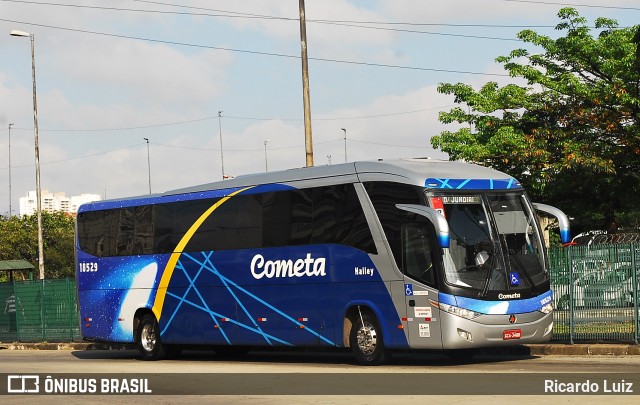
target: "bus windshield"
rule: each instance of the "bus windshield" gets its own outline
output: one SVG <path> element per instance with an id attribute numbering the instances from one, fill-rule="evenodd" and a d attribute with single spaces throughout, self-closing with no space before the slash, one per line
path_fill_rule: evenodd
<path id="1" fill-rule="evenodd" d="M 532 209 L 523 193 L 497 194 L 463 194 L 430 195 L 431 205 L 443 214 L 449 223 L 450 231 L 450 248 L 445 250 L 445 281 L 452 286 L 474 290 L 476 295 L 484 296 L 490 291 L 500 291 L 531 288 L 548 281 L 541 239 Z"/>

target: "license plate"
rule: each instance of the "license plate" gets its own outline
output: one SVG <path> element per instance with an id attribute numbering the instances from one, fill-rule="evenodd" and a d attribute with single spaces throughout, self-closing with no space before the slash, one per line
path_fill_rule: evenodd
<path id="1" fill-rule="evenodd" d="M 520 339 L 522 336 L 522 331 L 519 329 L 514 329 L 512 330 L 504 330 L 503 333 L 503 340 L 509 340 Z"/>

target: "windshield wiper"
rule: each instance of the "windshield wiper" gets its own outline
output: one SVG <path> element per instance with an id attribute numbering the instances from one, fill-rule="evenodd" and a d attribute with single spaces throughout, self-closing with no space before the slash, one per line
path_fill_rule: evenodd
<path id="1" fill-rule="evenodd" d="M 488 264 L 490 267 L 486 277 L 485 284 L 480 296 L 484 298 L 485 297 L 487 296 L 493 273 L 496 269 L 496 265 L 495 267 L 496 261 L 496 253 L 494 248 L 489 254 L 489 259 Z"/>

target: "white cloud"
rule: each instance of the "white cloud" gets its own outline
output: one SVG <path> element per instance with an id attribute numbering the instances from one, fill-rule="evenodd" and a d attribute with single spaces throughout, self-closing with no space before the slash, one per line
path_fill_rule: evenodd
<path id="1" fill-rule="evenodd" d="M 163 44 L 153 44 L 140 41 L 92 38 L 70 47 L 61 49 L 50 61 L 51 67 L 56 70 L 61 77 L 80 82 L 98 84 L 109 94 L 111 89 L 126 90 L 122 98 L 134 96 L 139 100 L 162 104 L 200 103 L 218 95 L 223 91 L 227 70 L 233 59 L 227 51 L 203 50 L 193 53 L 186 52 L 184 48 L 173 48 Z"/>

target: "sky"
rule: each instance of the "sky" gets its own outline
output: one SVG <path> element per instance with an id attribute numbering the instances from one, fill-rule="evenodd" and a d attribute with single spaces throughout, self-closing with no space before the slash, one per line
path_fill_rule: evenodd
<path id="1" fill-rule="evenodd" d="M 305 167 L 305 141 L 298 1 L 292 0 L 24 0 L 0 0 L 0 69 L 0 216 L 19 212 L 19 199 L 35 188 L 34 131 L 30 39 L 8 35 L 13 29 L 34 33 L 41 176 L 41 189 L 73 195 L 92 193 L 110 199 L 149 194 L 149 177 L 153 194 L 220 180 L 223 173 L 229 176 Z M 640 4 L 635 0 L 576 0 L 561 2 L 534 0 L 391 0 L 306 0 L 306 19 L 314 166 L 365 160 L 425 157 L 447 159 L 447 155 L 431 147 L 430 138 L 456 126 L 440 124 L 437 114 L 455 106 L 452 96 L 437 93 L 438 83 L 466 83 L 478 88 L 488 82 L 524 84 L 508 76 L 495 59 L 523 47 L 535 53 L 541 50 L 517 40 L 516 33 L 528 28 L 557 38 L 558 10 L 573 5 L 590 23 L 597 17 L 610 17 L 627 27 L 640 23 Z"/>

